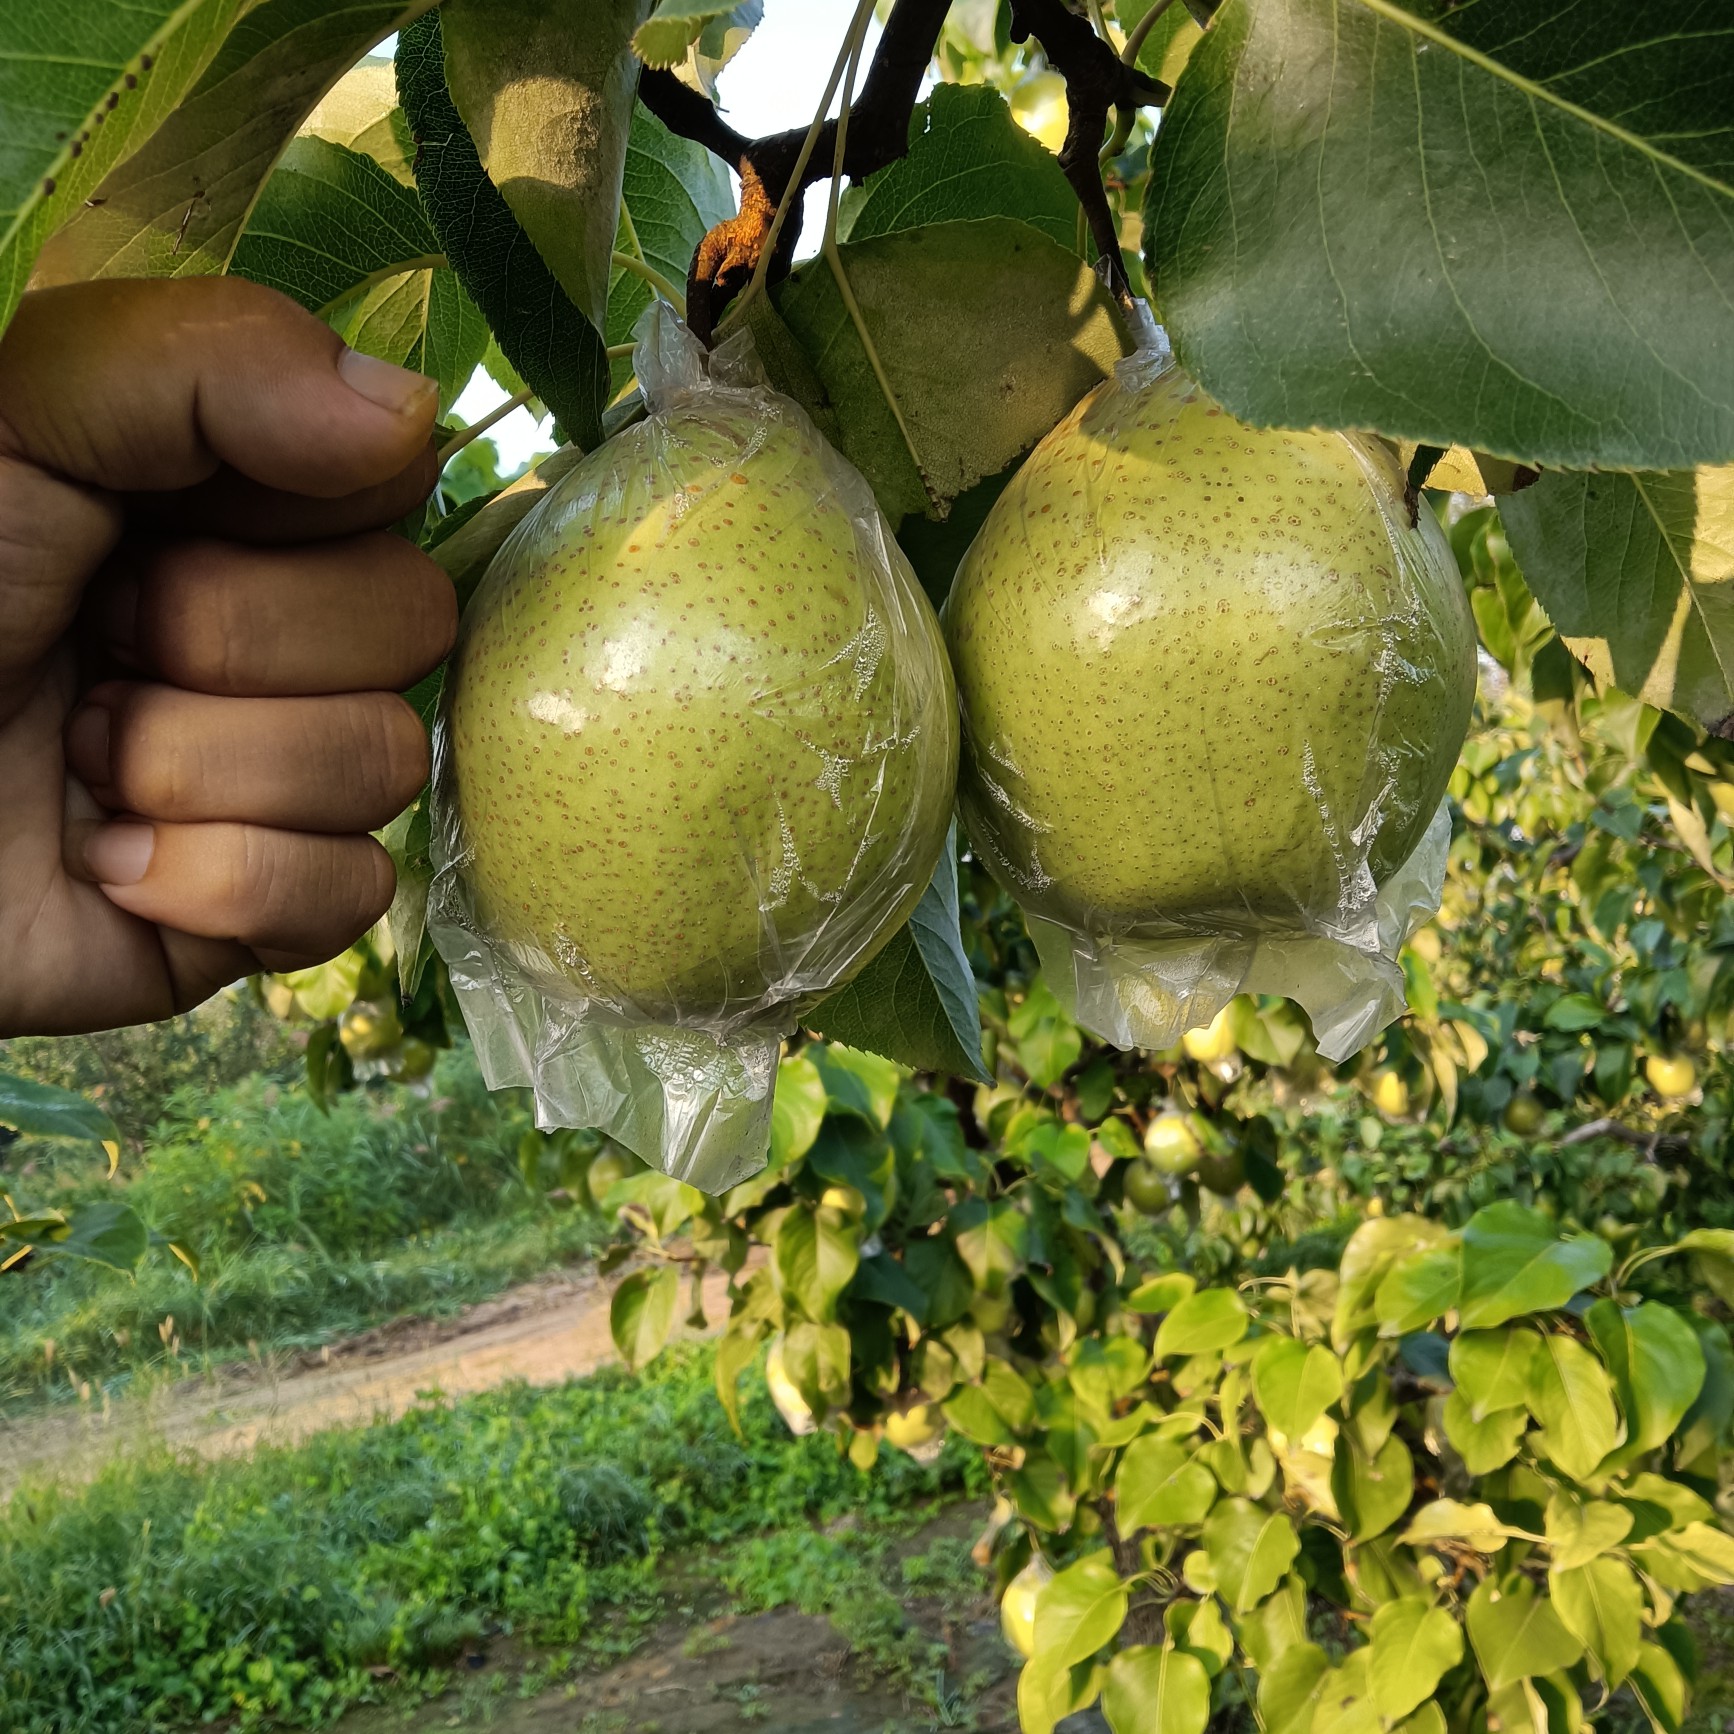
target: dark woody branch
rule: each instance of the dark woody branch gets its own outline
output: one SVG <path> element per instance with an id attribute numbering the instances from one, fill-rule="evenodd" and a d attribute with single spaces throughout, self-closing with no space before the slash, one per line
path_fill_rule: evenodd
<path id="1" fill-rule="evenodd" d="M 724 308 L 752 277 L 768 239 L 775 211 L 790 192 L 808 128 L 748 140 L 725 123 L 708 100 L 679 81 L 671 72 L 645 68 L 638 95 L 669 130 L 703 145 L 738 171 L 743 186 L 740 213 L 709 231 L 695 254 L 687 281 L 689 326 L 708 344 Z M 1059 162 L 1081 200 L 1113 291 L 1123 300 L 1129 296 L 1114 221 L 1096 161 L 1111 107 L 1129 116 L 1135 107 L 1166 101 L 1168 87 L 1123 63 L 1083 18 L 1071 12 L 1063 0 L 1012 0 L 1014 40 L 1036 37 L 1051 64 L 1067 79 L 1070 125 Z M 846 177 L 857 181 L 907 154 L 910 119 L 951 0 L 896 0 L 865 81 L 851 110 L 842 168 Z M 773 279 L 786 275 L 800 231 L 799 191 L 832 173 L 836 150 L 836 121 L 829 121 L 809 154 L 768 268 Z"/>

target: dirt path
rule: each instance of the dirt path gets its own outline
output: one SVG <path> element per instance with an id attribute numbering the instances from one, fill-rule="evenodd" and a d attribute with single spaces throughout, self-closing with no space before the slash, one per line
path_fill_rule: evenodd
<path id="1" fill-rule="evenodd" d="M 405 1319 L 321 1351 L 278 1360 L 235 1363 L 216 1376 L 183 1381 L 142 1397 L 11 1421 L 0 1413 L 0 1500 L 26 1477 L 83 1480 L 117 1452 L 161 1441 L 212 1458 L 245 1453 L 264 1443 L 291 1443 L 323 1430 L 397 1415 L 430 1391 L 451 1399 L 515 1380 L 544 1385 L 593 1371 L 616 1358 L 607 1316 L 614 1280 L 582 1274 L 543 1279 L 511 1290 L 450 1319 Z M 726 1275 L 712 1271 L 704 1286 L 706 1314 L 718 1322 L 726 1315 Z"/>

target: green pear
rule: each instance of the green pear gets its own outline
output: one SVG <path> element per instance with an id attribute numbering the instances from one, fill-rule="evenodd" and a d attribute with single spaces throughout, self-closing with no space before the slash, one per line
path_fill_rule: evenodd
<path id="1" fill-rule="evenodd" d="M 1042 440 L 999 498 L 962 563 L 944 613 L 965 722 L 959 806 L 973 843 L 1025 909 L 1078 930 L 1121 936 L 1292 930 L 1356 907 L 1413 851 L 1439 803 L 1466 732 L 1476 677 L 1474 624 L 1446 537 L 1427 508 L 1412 522 L 1395 456 L 1383 443 L 1332 432 L 1255 430 L 1239 423 L 1175 368 L 1133 386 L 1107 381 Z"/>
<path id="2" fill-rule="evenodd" d="M 448 687 L 442 775 L 461 838 L 457 859 L 484 933 L 508 946 L 533 979 L 656 1021 L 727 1022 L 768 1004 L 814 999 L 852 977 L 906 918 L 929 882 L 949 830 L 957 748 L 956 700 L 936 619 L 863 484 L 795 409 L 761 393 L 698 391 L 619 436 L 578 464 L 501 549 L 467 613 Z"/>

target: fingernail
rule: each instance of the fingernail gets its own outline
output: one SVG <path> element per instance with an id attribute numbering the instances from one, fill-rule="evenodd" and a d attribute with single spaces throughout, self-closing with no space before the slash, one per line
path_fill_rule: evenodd
<path id="1" fill-rule="evenodd" d="M 89 787 L 105 787 L 110 779 L 110 711 L 103 705 L 86 705 L 71 719 L 66 732 L 66 748 L 68 763 L 77 777 Z"/>
<path id="2" fill-rule="evenodd" d="M 346 347 L 340 356 L 337 369 L 347 385 L 374 404 L 396 414 L 405 414 L 420 407 L 437 388 L 437 383 L 428 377 Z"/>
<path id="3" fill-rule="evenodd" d="M 99 826 L 86 841 L 85 863 L 94 880 L 103 885 L 126 886 L 137 883 L 148 871 L 154 850 L 154 827 L 148 824 L 120 821 Z"/>

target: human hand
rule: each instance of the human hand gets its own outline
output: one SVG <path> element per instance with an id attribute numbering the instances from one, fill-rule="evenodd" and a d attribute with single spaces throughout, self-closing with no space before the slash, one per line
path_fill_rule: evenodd
<path id="1" fill-rule="evenodd" d="M 425 498 L 436 480 L 434 382 L 347 350 L 331 330 L 285 298 L 236 279 L 88 283 L 28 295 L 0 343 L 0 1036 L 68 1033 L 165 1018 L 252 971 L 300 968 L 327 959 L 363 933 L 390 905 L 391 860 L 370 836 L 412 800 L 428 774 L 425 733 L 400 693 L 444 657 L 457 629 L 453 587 L 425 554 L 384 530 Z"/>

